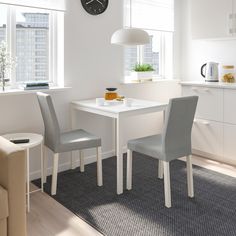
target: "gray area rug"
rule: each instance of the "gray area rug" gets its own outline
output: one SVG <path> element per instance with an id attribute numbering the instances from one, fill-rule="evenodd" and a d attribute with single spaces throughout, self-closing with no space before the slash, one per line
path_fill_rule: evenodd
<path id="1" fill-rule="evenodd" d="M 158 161 L 142 155 L 134 153 L 133 170 L 133 188 L 130 192 L 125 190 L 123 195 L 116 195 L 116 158 L 114 157 L 103 161 L 103 167 L 104 187 L 96 187 L 96 163 L 87 165 L 85 169 L 85 173 L 80 173 L 79 169 L 67 171 L 59 174 L 57 195 L 53 198 L 105 235 L 110 236 L 193 236 L 236 236 L 236 179 L 200 167 L 194 166 L 193 170 L 194 174 L 195 198 L 190 200 L 187 196 L 186 172 L 185 163 L 181 161 L 172 161 L 171 168 L 172 208 L 168 209 L 164 207 L 163 181 L 157 178 Z M 48 177 L 45 187 L 45 192 L 50 193 L 51 177 Z M 38 186 L 41 182 L 37 180 L 33 182 Z"/>

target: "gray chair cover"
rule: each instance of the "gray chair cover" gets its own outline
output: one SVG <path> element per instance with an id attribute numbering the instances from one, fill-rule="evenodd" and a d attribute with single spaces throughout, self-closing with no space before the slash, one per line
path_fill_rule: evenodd
<path id="1" fill-rule="evenodd" d="M 63 133 L 61 133 L 59 125 L 54 107 L 50 95 L 43 93 L 39 92 L 37 95 L 42 115 L 44 121 L 45 129 L 45 145 L 49 148 L 55 153 L 69 152 L 75 150 L 80 150 L 98 147 L 102 146 L 101 145 L 101 139 L 81 129 L 71 131 Z"/>
<path id="2" fill-rule="evenodd" d="M 166 111 L 165 122 L 162 134 L 145 137 L 128 141 L 128 150 L 134 151 L 162 160 L 166 161 L 170 161 L 176 159 L 180 157 L 191 155 L 191 132 L 196 109 L 198 98 L 197 96 L 191 96 L 189 97 L 185 97 L 170 99 L 170 101 Z"/>

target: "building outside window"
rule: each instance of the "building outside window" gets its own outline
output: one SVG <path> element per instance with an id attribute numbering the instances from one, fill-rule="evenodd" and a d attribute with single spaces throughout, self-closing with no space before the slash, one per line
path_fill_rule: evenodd
<path id="1" fill-rule="evenodd" d="M 50 12 L 33 12 L 32 9 L 23 9 L 19 10 L 16 10 L 16 55 L 17 59 L 16 76 L 16 82 L 35 81 L 49 81 L 49 31 L 49 26 Z M 42 34 L 38 34 L 39 31 Z"/>
<path id="2" fill-rule="evenodd" d="M 60 26 L 57 21 L 60 20 L 60 23 L 63 23 L 64 15 L 62 11 L 51 10 L 47 10 L 39 8 L 29 7 L 14 5 L 0 4 L 0 42 L 6 41 L 8 46 L 8 50 L 12 57 L 16 57 L 17 61 L 16 68 L 12 70 L 10 77 L 12 87 L 17 87 L 18 84 L 27 82 L 38 81 L 45 81 L 50 83 L 53 85 L 58 85 L 57 77 L 58 71 L 58 64 L 57 66 L 59 51 L 58 53 L 58 48 L 63 49 L 62 47 L 58 47 L 59 38 L 62 37 L 63 30 L 58 30 Z"/>
<path id="3" fill-rule="evenodd" d="M 136 64 L 150 64 L 154 69 L 154 74 L 153 79 L 158 79 L 173 78 L 173 43 L 174 21 L 174 0 L 124 0 L 124 27 L 130 27 L 139 28 L 147 31 L 150 37 L 150 44 L 142 46 L 138 46 L 126 47 L 124 51 L 124 63 L 125 77 L 129 79 L 131 72 Z"/>

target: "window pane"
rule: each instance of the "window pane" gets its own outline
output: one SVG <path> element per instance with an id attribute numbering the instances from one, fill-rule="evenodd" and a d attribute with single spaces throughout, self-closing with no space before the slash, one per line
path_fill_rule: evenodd
<path id="1" fill-rule="evenodd" d="M 6 30 L 7 14 L 7 7 L 4 5 L 0 4 L 0 44 L 2 41 L 6 41 Z"/>
<path id="2" fill-rule="evenodd" d="M 37 81 L 49 81 L 49 16 L 50 12 L 45 10 L 45 11 L 35 9 L 27 8 L 17 8 L 16 13 L 16 54 L 17 58 L 16 77 L 16 82 Z"/>
<path id="3" fill-rule="evenodd" d="M 161 33 L 153 31 L 148 31 L 150 38 L 150 44 L 146 45 L 143 46 L 143 54 L 142 63 L 147 64 L 149 64 L 153 66 L 155 72 L 153 72 L 157 75 L 161 74 L 160 73 L 160 68 L 159 64 L 160 60 L 160 53 L 161 37 Z"/>
<path id="4" fill-rule="evenodd" d="M 125 25 L 139 28 L 143 28 L 162 31 L 173 31 L 174 29 L 174 0 L 132 0 L 131 3 L 132 10 L 131 13 L 131 22 L 130 19 L 130 1 L 128 0 L 124 0 L 124 16 L 125 14 L 124 21 Z"/>
<path id="5" fill-rule="evenodd" d="M 129 75 L 130 73 L 133 69 L 135 65 L 135 64 L 140 63 L 145 64 L 149 64 L 153 66 L 155 71 L 154 73 L 157 75 L 161 74 L 160 73 L 160 68 L 159 64 L 160 60 L 160 52 L 161 36 L 161 32 L 149 31 L 148 32 L 150 36 L 150 44 L 139 47 L 139 48 L 135 46 L 131 47 L 126 47 L 125 50 L 125 61 L 124 59 L 125 65 L 125 75 Z"/>
<path id="6" fill-rule="evenodd" d="M 125 75 L 128 76 L 133 69 L 135 65 L 136 63 L 137 65 L 138 59 L 138 50 L 136 46 L 131 46 L 133 47 L 129 46 L 131 47 L 125 47 L 125 51 L 124 55 L 125 59 L 124 61 L 125 65 L 124 63 L 125 71 Z"/>

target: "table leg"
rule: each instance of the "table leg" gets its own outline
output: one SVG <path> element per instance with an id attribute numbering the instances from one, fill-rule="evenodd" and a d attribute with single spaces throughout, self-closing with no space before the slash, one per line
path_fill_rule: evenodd
<path id="1" fill-rule="evenodd" d="M 78 110 L 74 109 L 73 105 L 71 105 L 70 112 L 71 112 L 70 117 L 71 115 L 71 130 L 75 129 L 76 125 L 76 117 L 77 111 Z M 71 154 L 71 169 L 75 169 L 76 167 L 76 154 L 79 152 L 75 151 L 72 151 Z"/>
<path id="2" fill-rule="evenodd" d="M 27 157 L 26 156 L 27 160 L 27 164 L 26 162 L 27 168 L 27 212 L 30 212 L 30 179 L 29 174 L 30 176 L 29 169 L 29 148 L 26 149 Z"/>
<path id="3" fill-rule="evenodd" d="M 123 148 L 122 131 L 122 121 L 119 116 L 119 118 L 117 118 L 116 127 L 116 137 L 117 159 L 117 194 L 122 194 L 123 192 Z"/>
<path id="4" fill-rule="evenodd" d="M 43 193 L 43 189 L 44 185 L 43 187 L 44 181 L 44 154 L 43 156 L 44 150 L 44 144 L 42 140 L 41 146 L 41 150 L 40 150 L 41 152 L 40 156 L 41 154 L 41 190 Z"/>
<path id="5" fill-rule="evenodd" d="M 158 169 L 158 177 L 159 179 L 163 179 L 164 170 L 163 161 L 161 160 L 159 160 Z M 165 115 L 166 112 L 164 108 L 163 113 L 163 127 L 165 124 L 165 119 L 166 113 Z"/>
<path id="6" fill-rule="evenodd" d="M 117 121 L 114 117 L 113 122 L 113 135 L 114 139 L 113 140 L 113 144 L 115 155 L 117 154 L 117 137 L 116 139 L 117 133 L 116 127 L 117 123 L 116 125 Z"/>

